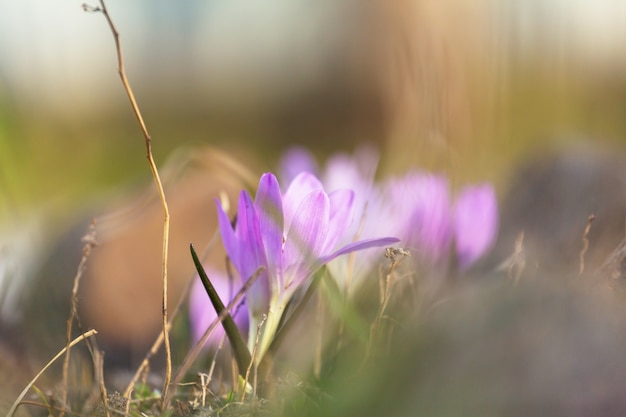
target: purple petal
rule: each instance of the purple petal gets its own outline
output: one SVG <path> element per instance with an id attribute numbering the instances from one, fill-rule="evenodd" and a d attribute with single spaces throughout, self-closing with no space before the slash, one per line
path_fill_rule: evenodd
<path id="1" fill-rule="evenodd" d="M 491 185 L 483 184 L 483 185 L 464 188 L 457 198 L 455 210 L 454 224 L 457 254 L 460 268 L 467 268 L 488 250 L 493 243 L 497 233 L 498 215 L 497 201 L 494 189 Z"/>
<path id="2" fill-rule="evenodd" d="M 259 219 L 251 199 L 247 193 L 242 193 L 243 198 L 240 199 L 238 214 L 236 233 L 239 240 L 239 255 L 238 264 L 235 265 L 241 277 L 244 281 L 250 278 L 257 270 L 261 266 L 266 269 L 249 290 L 247 296 L 249 307 L 253 314 L 262 314 L 267 308 L 269 304 L 270 294 L 270 284 L 267 275 L 267 263 L 262 239 L 260 229 Z"/>
<path id="3" fill-rule="evenodd" d="M 292 220 L 298 208 L 306 196 L 315 190 L 323 190 L 323 187 L 321 183 L 313 174 L 307 173 L 299 173 L 290 184 L 283 196 L 283 210 L 285 231 L 289 229 Z"/>
<path id="4" fill-rule="evenodd" d="M 408 230 L 410 234 L 408 238 L 407 246 L 411 247 L 415 246 L 419 252 L 425 254 L 434 261 L 438 261 L 447 254 L 451 242 L 452 228 L 452 217 L 447 180 L 443 177 L 430 175 L 412 174 L 406 177 L 407 192 L 409 193 L 409 202 L 411 213 L 408 218 Z"/>
<path id="5" fill-rule="evenodd" d="M 288 185 L 300 172 L 308 172 L 314 174 L 318 174 L 318 167 L 315 159 L 309 151 L 303 147 L 296 146 L 287 150 L 282 157 L 280 165 L 280 174 L 281 182 Z"/>
<path id="6" fill-rule="evenodd" d="M 330 192 L 339 189 L 350 189 L 354 190 L 358 193 L 366 186 L 371 186 L 378 163 L 378 154 L 372 147 L 362 146 L 351 155 L 341 153 L 331 156 L 327 162 L 325 171 L 323 177 L 323 182 L 326 190 Z"/>
<path id="7" fill-rule="evenodd" d="M 233 264 L 238 265 L 239 261 L 238 241 L 230 220 L 224 211 L 218 199 L 216 201 L 218 212 L 218 221 L 220 233 L 224 247 L 228 256 Z M 243 198 L 243 194 L 246 191 L 242 191 L 240 199 Z"/>
<path id="8" fill-rule="evenodd" d="M 284 223 L 282 204 L 282 199 L 277 179 L 273 174 L 269 173 L 263 175 L 259 183 L 254 205 L 259 217 L 260 231 L 266 254 L 268 267 L 268 274 L 271 280 L 270 285 L 275 286 L 273 291 L 277 291 L 282 285 L 282 254 Z"/>
<path id="9" fill-rule="evenodd" d="M 350 190 L 338 190 L 329 194 L 330 209 L 329 230 L 321 253 L 324 254 L 331 252 L 337 246 L 338 242 L 344 238 L 345 232 L 350 226 L 353 220 L 355 193 Z"/>
<path id="10" fill-rule="evenodd" d="M 285 287 L 294 284 L 298 285 L 303 280 L 307 278 L 306 273 L 310 264 L 314 263 L 320 256 L 324 242 L 328 233 L 330 204 L 328 197 L 322 190 L 316 190 L 307 195 L 297 210 L 287 234 L 284 251 L 283 264 L 289 271 L 289 276 L 285 272 Z"/>
<path id="11" fill-rule="evenodd" d="M 380 238 L 368 239 L 355 242 L 349 244 L 341 248 L 332 254 L 322 258 L 322 264 L 326 264 L 339 256 L 353 252 L 374 247 L 388 246 L 399 242 L 400 239 L 393 237 L 386 237 L 384 238 Z"/>
<path id="12" fill-rule="evenodd" d="M 217 316 L 215 310 L 208 297 L 200 279 L 196 276 L 191 290 L 189 304 L 189 315 L 192 339 L 194 344 L 198 343 L 201 338 L 209 326 Z M 216 273 L 207 268 L 205 268 L 210 280 L 224 304 L 227 305 L 232 299 L 241 286 L 239 282 L 235 283 L 231 283 L 224 275 Z M 249 323 L 247 306 L 244 302 L 234 314 L 233 318 L 242 335 L 247 335 Z M 220 324 L 211 334 L 207 340 L 206 346 L 217 346 L 225 332 Z"/>

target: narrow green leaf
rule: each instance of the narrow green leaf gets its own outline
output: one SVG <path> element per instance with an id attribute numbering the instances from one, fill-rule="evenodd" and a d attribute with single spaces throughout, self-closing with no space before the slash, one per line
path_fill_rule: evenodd
<path id="1" fill-rule="evenodd" d="M 251 355 L 237 327 L 230 314 L 226 313 L 222 322 L 222 325 L 233 349 L 236 361 L 239 369 L 240 375 L 244 376 L 251 362 Z M 201 280 L 218 316 L 225 310 L 225 308 L 215 289 L 211 283 L 195 251 L 193 244 L 189 244 L 193 260 Z"/>

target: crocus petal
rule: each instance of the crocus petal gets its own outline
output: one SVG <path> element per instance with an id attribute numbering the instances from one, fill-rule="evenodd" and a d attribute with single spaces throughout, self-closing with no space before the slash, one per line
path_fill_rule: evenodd
<path id="1" fill-rule="evenodd" d="M 217 315 L 213 306 L 200 279 L 196 276 L 191 290 L 189 304 L 189 314 L 192 340 L 194 344 L 198 343 L 212 322 L 216 319 Z M 224 305 L 228 304 L 239 290 L 242 285 L 238 282 L 231 282 L 223 275 L 205 268 L 206 272 Z M 248 323 L 249 323 L 247 306 L 244 301 L 234 313 L 230 312 L 241 333 L 246 335 L 248 331 Z M 219 325 L 213 330 L 208 339 L 205 346 L 217 346 L 224 334 L 223 326 Z"/>
<path id="2" fill-rule="evenodd" d="M 295 146 L 287 150 L 282 157 L 280 165 L 280 174 L 281 182 L 288 185 L 300 172 L 308 172 L 314 174 L 318 174 L 318 167 L 315 159 L 309 151 L 303 147 Z"/>
<path id="3" fill-rule="evenodd" d="M 283 196 L 283 208 L 285 232 L 289 229 L 292 220 L 296 211 L 306 196 L 314 190 L 323 190 L 323 187 L 319 180 L 313 175 L 309 173 L 303 172 L 298 174 L 290 184 Z"/>
<path id="4" fill-rule="evenodd" d="M 305 197 L 295 214 L 287 234 L 284 249 L 283 264 L 289 270 L 285 272 L 285 288 L 294 284 L 298 285 L 301 281 L 307 278 L 306 272 L 309 265 L 313 263 L 320 257 L 324 242 L 328 233 L 330 204 L 328 197 L 322 190 L 315 190 Z"/>
<path id="5" fill-rule="evenodd" d="M 238 265 L 239 261 L 239 248 L 237 239 L 230 220 L 224 211 L 218 199 L 216 201 L 218 212 L 218 221 L 220 233 L 224 247 L 229 258 L 234 265 Z M 242 191 L 243 194 L 246 191 Z"/>
<path id="6" fill-rule="evenodd" d="M 247 280 L 256 272 L 259 267 L 267 268 L 252 286 L 247 293 L 248 304 L 252 314 L 256 316 L 262 314 L 269 304 L 270 294 L 271 289 L 268 277 L 267 264 L 260 228 L 259 220 L 250 197 L 247 193 L 242 193 L 239 204 L 236 234 L 239 241 L 239 249 L 238 264 L 235 265 L 241 276 L 242 280 Z"/>
<path id="7" fill-rule="evenodd" d="M 459 266 L 463 269 L 468 267 L 487 251 L 493 243 L 497 232 L 498 216 L 497 201 L 494 189 L 491 185 L 485 184 L 464 188 L 456 199 L 454 223 L 456 246 Z"/>
<path id="8" fill-rule="evenodd" d="M 329 228 L 327 237 L 321 253 L 327 253 L 333 251 L 340 240 L 344 237 L 345 231 L 349 228 L 353 221 L 354 203 L 355 195 L 353 191 L 349 190 L 338 190 L 329 194 L 330 210 Z"/>
<path id="9" fill-rule="evenodd" d="M 384 238 L 376 238 L 363 240 L 351 243 L 341 248 L 330 255 L 326 256 L 321 260 L 322 264 L 328 263 L 339 256 L 350 253 L 352 252 L 370 248 L 377 247 L 388 246 L 400 242 L 400 239 L 393 237 L 386 237 Z"/>
<path id="10" fill-rule="evenodd" d="M 282 285 L 282 249 L 284 234 L 284 223 L 281 194 L 278 182 L 275 176 L 268 172 L 261 177 L 254 204 L 259 217 L 260 231 L 266 253 L 268 269 L 268 273 L 273 292 L 278 291 Z"/>

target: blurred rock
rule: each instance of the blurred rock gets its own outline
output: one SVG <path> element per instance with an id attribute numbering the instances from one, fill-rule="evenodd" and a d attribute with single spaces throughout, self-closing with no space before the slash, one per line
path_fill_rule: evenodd
<path id="1" fill-rule="evenodd" d="M 580 256 L 584 245 L 583 238 L 590 214 L 595 217 L 587 234 L 588 248 L 584 254 L 584 273 L 593 273 L 598 269 L 626 235 L 626 155 L 618 149 L 614 151 L 578 147 L 540 155 L 531 159 L 517 171 L 509 185 L 509 190 L 501 204 L 501 225 L 497 242 L 491 256 L 483 265 L 487 270 L 499 266 L 508 267 L 501 262 L 515 254 L 517 244 L 521 250 L 517 260 L 525 263 L 523 274 L 527 277 L 537 276 L 548 277 L 552 275 L 575 276 L 579 273 L 581 262 Z"/>
<path id="2" fill-rule="evenodd" d="M 539 415 L 562 416 L 620 416 L 626 413 L 623 389 L 626 383 L 626 368 L 624 304 L 618 304 L 611 295 L 582 286 L 546 284 L 551 276 L 542 281 L 523 282 L 516 286 L 498 280 L 472 285 L 450 295 L 435 308 L 415 318 L 412 326 L 400 327 L 386 354 L 356 369 L 354 355 L 348 351 L 338 362 L 339 371 L 328 380 L 330 399 L 308 415 L 462 416 L 520 416 Z"/>
<path id="3" fill-rule="evenodd" d="M 100 214 L 96 219 L 96 246 L 92 248 L 80 285 L 79 298 L 79 315 L 84 329 L 95 328 L 99 332 L 97 338 L 99 345 L 105 352 L 105 365 L 133 368 L 139 364 L 161 330 L 162 316 L 162 243 L 164 214 L 153 183 L 137 194 L 122 198 L 92 212 Z M 204 253 L 214 239 L 206 261 L 216 269 L 225 268 L 225 256 L 217 232 L 216 198 L 227 197 L 232 205 L 236 201 L 240 190 L 256 183 L 256 176 L 251 175 L 248 167 L 217 151 L 209 149 L 191 149 L 180 161 L 165 168 L 161 172 L 170 213 L 170 230 L 168 276 L 168 311 L 171 317 L 195 272 L 188 245 L 193 242 L 198 253 Z M 65 332 L 74 278 L 81 259 L 83 243 L 80 238 L 88 232 L 88 222 L 83 222 L 66 235 L 53 249 L 47 261 L 34 279 L 34 283 L 23 296 L 22 326 L 24 339 L 29 341 L 29 347 L 43 362 L 65 345 Z M 161 366 L 160 361 L 152 366 Z"/>

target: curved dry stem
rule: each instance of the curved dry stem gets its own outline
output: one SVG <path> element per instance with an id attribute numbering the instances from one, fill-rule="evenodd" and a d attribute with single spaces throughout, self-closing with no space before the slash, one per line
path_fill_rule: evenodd
<path id="1" fill-rule="evenodd" d="M 164 214 L 163 237 L 162 268 L 162 287 L 163 291 L 162 304 L 162 331 L 164 344 L 166 355 L 166 372 L 164 380 L 163 392 L 161 408 L 164 410 L 167 406 L 166 400 L 171 378 L 172 369 L 171 356 L 171 349 L 169 337 L 168 320 L 167 272 L 169 239 L 169 222 L 170 218 L 169 211 L 162 183 L 160 178 L 159 173 L 153 158 L 151 148 L 151 139 L 126 75 L 122 51 L 118 32 L 107 10 L 104 0 L 100 0 L 101 10 L 107 21 L 113 35 L 115 43 L 118 63 L 118 72 L 134 113 L 142 131 L 145 142 L 148 161 L 160 199 Z"/>
<path id="2" fill-rule="evenodd" d="M 52 358 L 27 385 L 17 398 L 13 404 L 11 408 L 7 414 L 7 417 L 12 417 L 18 407 L 23 399 L 30 389 L 34 384 L 47 369 L 69 349 L 84 340 L 98 333 L 94 328 L 76 338 Z"/>
<path id="3" fill-rule="evenodd" d="M 90 223 L 88 233 L 81 239 L 84 243 L 83 250 L 83 255 L 77 270 L 74 281 L 71 298 L 71 309 L 66 328 L 66 352 L 63 365 L 62 377 L 63 379 L 61 390 L 61 399 L 63 404 L 67 403 L 67 398 L 68 390 L 67 388 L 69 377 L 70 350 L 69 345 L 71 341 L 72 327 L 73 322 L 78 319 L 78 291 L 80 281 L 86 269 L 87 262 L 91 254 L 91 250 L 97 245 L 95 219 Z M 58 417 L 64 417 L 64 411 L 61 411 Z M 92 350 L 90 346 L 90 350 L 93 356 Z"/>
<path id="4" fill-rule="evenodd" d="M 582 237 L 583 245 L 579 254 L 579 275 L 582 276 L 584 272 L 585 268 L 585 256 L 589 248 L 589 243 L 588 236 L 590 232 L 592 223 L 595 219 L 595 214 L 588 215 L 588 220 Z"/>
<path id="5" fill-rule="evenodd" d="M 129 398 L 134 387 L 142 374 L 148 367 L 152 358 L 156 355 L 164 340 L 163 336 L 164 332 L 160 332 L 153 344 L 136 371 L 123 394 L 124 398 Z M 193 283 L 194 282 L 190 279 L 171 315 L 169 315 L 168 328 L 168 333 L 171 328 L 173 321 L 176 317 L 187 299 Z M 218 235 L 218 229 L 213 234 L 201 258 L 205 259 L 217 241 Z"/>

